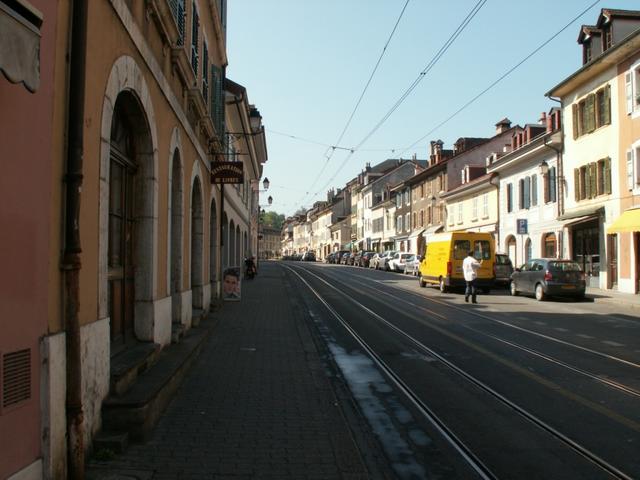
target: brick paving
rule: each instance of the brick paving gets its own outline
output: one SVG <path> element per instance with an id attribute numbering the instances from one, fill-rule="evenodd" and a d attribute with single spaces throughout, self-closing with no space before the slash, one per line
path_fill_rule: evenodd
<path id="1" fill-rule="evenodd" d="M 213 314 L 217 324 L 195 363 L 153 432 L 151 439 L 144 444 L 134 445 L 111 461 L 92 463 L 88 477 L 92 479 L 116 479 L 133 478 L 158 480 L 181 479 L 341 479 L 356 480 L 386 476 L 367 468 L 362 452 L 353 439 L 359 436 L 351 429 L 330 382 L 307 321 L 292 305 L 282 269 L 275 264 L 263 263 L 260 274 L 254 280 L 244 280 L 241 302 L 227 302 Z"/>

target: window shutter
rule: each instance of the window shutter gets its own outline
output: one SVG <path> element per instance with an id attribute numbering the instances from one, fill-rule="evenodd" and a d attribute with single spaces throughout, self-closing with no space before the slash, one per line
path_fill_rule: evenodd
<path id="1" fill-rule="evenodd" d="M 588 194 L 587 198 L 593 198 L 597 196 L 597 165 L 594 163 L 589 163 L 586 168 L 586 173 L 587 177 L 586 180 L 588 184 L 587 190 Z"/>
<path id="2" fill-rule="evenodd" d="M 603 120 L 605 125 L 611 124 L 611 86 L 607 85 L 604 90 L 604 116 Z"/>
<path id="3" fill-rule="evenodd" d="M 225 138 L 225 122 L 224 87 L 223 71 L 218 66 L 211 64 L 211 86 L 212 90 L 211 99 L 211 114 L 215 130 L 222 143 Z"/>
<path id="4" fill-rule="evenodd" d="M 627 188 L 631 191 L 634 187 L 633 172 L 633 157 L 632 150 L 628 150 L 626 153 L 626 160 L 627 182 Z"/>
<path id="5" fill-rule="evenodd" d="M 573 103 L 572 108 L 572 115 L 573 135 L 573 139 L 577 139 L 579 135 L 578 124 L 578 105 Z"/>
<path id="6" fill-rule="evenodd" d="M 530 208 L 531 198 L 530 186 L 531 187 L 530 181 L 530 177 L 526 177 L 523 182 L 524 188 L 524 196 L 523 200 L 525 209 L 529 209 Z"/>
<path id="7" fill-rule="evenodd" d="M 538 202 L 537 197 L 537 175 L 533 175 L 531 178 L 531 204 L 532 206 L 536 206 Z"/>
<path id="8" fill-rule="evenodd" d="M 507 185 L 507 212 L 512 212 L 513 210 L 513 188 L 511 183 L 510 183 L 508 184 Z"/>
<path id="9" fill-rule="evenodd" d="M 611 161 L 610 157 L 606 157 L 604 160 L 604 194 L 611 194 L 612 190 L 611 166 Z"/>
<path id="10" fill-rule="evenodd" d="M 203 42 L 203 51 L 202 74 L 202 91 L 203 97 L 205 104 L 205 109 L 208 103 L 209 85 L 208 62 L 208 49 L 207 44 Z"/>
<path id="11" fill-rule="evenodd" d="M 580 198 L 580 169 L 575 168 L 577 169 L 574 169 L 574 198 L 576 202 L 579 202 Z"/>
<path id="12" fill-rule="evenodd" d="M 554 202 L 557 200 L 556 189 L 556 169 L 555 167 L 551 167 L 549 171 L 549 175 L 550 181 L 549 185 L 550 201 Z"/>
<path id="13" fill-rule="evenodd" d="M 632 83 L 632 72 L 625 72 L 625 84 L 626 106 L 626 110 L 627 114 L 633 113 L 633 97 L 632 92 L 633 94 Z"/>
<path id="14" fill-rule="evenodd" d="M 550 185 L 551 175 L 551 168 L 547 174 L 543 176 L 543 202 L 546 203 L 550 201 L 551 199 Z"/>
<path id="15" fill-rule="evenodd" d="M 596 123 L 595 118 L 595 107 L 596 101 L 595 94 L 589 94 L 586 99 L 586 129 L 588 133 L 594 132 L 595 128 Z"/>
<path id="16" fill-rule="evenodd" d="M 196 8 L 195 1 L 192 6 L 192 27 L 191 50 L 191 60 L 192 68 L 196 76 L 198 75 L 198 57 L 199 23 L 199 17 Z"/>

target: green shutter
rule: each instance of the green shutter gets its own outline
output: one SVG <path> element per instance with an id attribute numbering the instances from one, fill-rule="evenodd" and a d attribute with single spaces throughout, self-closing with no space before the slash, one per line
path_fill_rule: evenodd
<path id="1" fill-rule="evenodd" d="M 587 171 L 589 176 L 588 180 L 590 184 L 589 191 L 590 189 L 590 196 L 587 198 L 593 198 L 598 195 L 597 188 L 597 163 L 592 163 L 587 166 Z"/>
<path id="2" fill-rule="evenodd" d="M 212 90 L 211 99 L 211 115 L 216 133 L 220 141 L 221 145 L 224 145 L 225 139 L 225 116 L 224 93 L 224 85 L 223 70 L 215 65 L 211 64 L 211 86 Z"/>
<path id="3" fill-rule="evenodd" d="M 611 86 L 607 85 L 604 90 L 604 124 L 607 125 L 611 124 Z"/>
<path id="4" fill-rule="evenodd" d="M 596 127 L 596 122 L 595 115 L 596 111 L 595 106 L 596 102 L 596 98 L 595 94 L 589 94 L 586 99 L 586 107 L 585 111 L 586 119 L 586 130 L 589 134 L 594 131 Z"/>
<path id="5" fill-rule="evenodd" d="M 574 198 L 576 202 L 579 202 L 580 198 L 580 171 L 577 167 L 575 170 L 574 168 Z"/>
<path id="6" fill-rule="evenodd" d="M 612 190 L 611 166 L 611 160 L 609 156 L 604 159 L 604 184 L 605 194 L 611 194 Z"/>
<path id="7" fill-rule="evenodd" d="M 573 135 L 573 139 L 577 139 L 579 135 L 578 124 L 578 105 L 573 103 L 572 108 L 572 113 Z"/>

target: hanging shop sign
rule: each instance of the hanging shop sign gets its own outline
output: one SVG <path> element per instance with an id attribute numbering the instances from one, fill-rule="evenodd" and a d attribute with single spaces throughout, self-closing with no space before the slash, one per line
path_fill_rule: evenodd
<path id="1" fill-rule="evenodd" d="M 243 163 L 239 162 L 212 162 L 211 179 L 211 183 L 216 184 L 240 184 L 244 183 L 243 170 Z"/>

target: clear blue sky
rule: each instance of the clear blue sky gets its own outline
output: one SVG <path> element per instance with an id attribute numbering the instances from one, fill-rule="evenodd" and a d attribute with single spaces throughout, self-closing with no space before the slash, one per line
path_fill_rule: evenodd
<path id="1" fill-rule="evenodd" d="M 342 187 L 370 162 L 372 166 L 388 158 L 410 158 L 415 152 L 419 159 L 427 159 L 429 141 L 442 139 L 448 149 L 459 137 L 489 137 L 494 134 L 496 122 L 507 116 L 514 124 L 534 123 L 555 104 L 543 95 L 581 66 L 581 49 L 576 41 L 581 24 L 594 24 L 601 8 L 640 9 L 639 0 L 619 0 L 597 3 L 525 63 L 446 124 L 437 126 L 580 15 L 594 0 L 540 0 L 535 2 L 488 0 L 445 53 L 402 104 L 374 134 L 351 156 L 347 150 L 336 149 L 329 161 L 327 145 L 335 145 L 352 112 L 407 0 L 228 0 L 227 48 L 229 61 L 227 77 L 247 88 L 250 101 L 260 110 L 267 133 L 268 160 L 263 171 L 272 184 L 260 203 L 266 204 L 265 196 L 272 195 L 274 204 L 266 209 L 289 215 L 326 197 L 326 190 Z M 376 73 L 339 147 L 350 148 L 358 146 L 424 70 L 476 5 L 478 0 L 410 0 Z M 406 149 L 424 136 L 413 148 Z"/>

